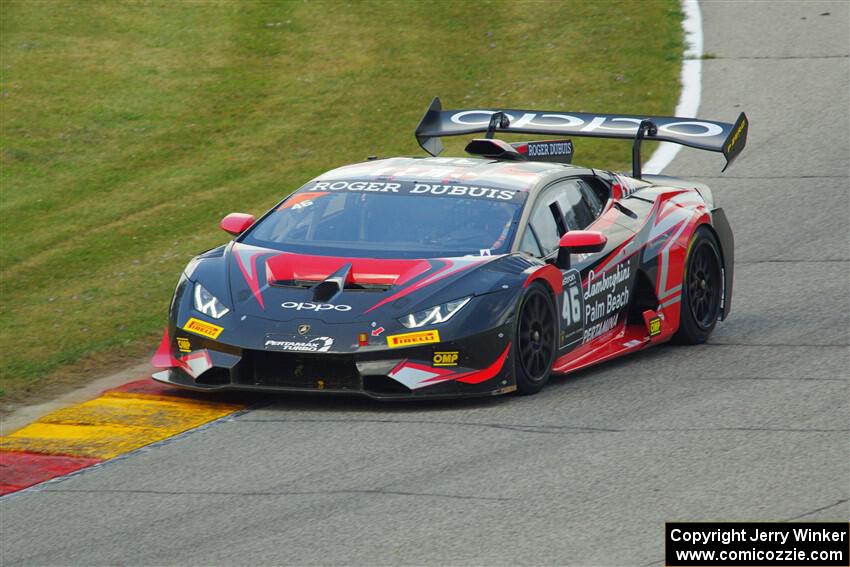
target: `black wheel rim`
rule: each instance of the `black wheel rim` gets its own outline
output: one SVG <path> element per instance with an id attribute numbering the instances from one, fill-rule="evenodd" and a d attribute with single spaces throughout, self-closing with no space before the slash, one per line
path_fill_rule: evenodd
<path id="1" fill-rule="evenodd" d="M 519 350 L 519 358 L 526 375 L 531 381 L 536 382 L 542 381 L 546 376 L 552 363 L 552 356 L 554 352 L 554 323 L 552 311 L 549 303 L 541 293 L 534 293 L 526 299 L 520 318 L 518 342 Z"/>
<path id="2" fill-rule="evenodd" d="M 720 268 L 716 253 L 708 243 L 703 242 L 692 251 L 687 282 L 690 308 L 694 321 L 702 328 L 709 328 L 716 320 L 718 316 L 720 303 L 720 295 L 722 287 Z"/>

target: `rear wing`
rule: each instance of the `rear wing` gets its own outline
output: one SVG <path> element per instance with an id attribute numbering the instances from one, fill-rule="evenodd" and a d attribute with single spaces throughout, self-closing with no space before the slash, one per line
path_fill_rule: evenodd
<path id="1" fill-rule="evenodd" d="M 642 140 L 665 141 L 709 151 L 721 152 L 727 160 L 723 171 L 736 159 L 746 144 L 748 119 L 742 112 L 733 124 L 693 118 L 600 114 L 512 109 L 487 110 L 483 109 L 443 110 L 440 99 L 435 97 L 416 129 L 415 135 L 420 146 L 431 155 L 436 156 L 443 150 L 441 136 L 455 136 L 485 132 L 490 139 L 494 132 L 611 138 L 633 140 L 633 167 L 636 178 L 640 178 L 640 144 Z"/>

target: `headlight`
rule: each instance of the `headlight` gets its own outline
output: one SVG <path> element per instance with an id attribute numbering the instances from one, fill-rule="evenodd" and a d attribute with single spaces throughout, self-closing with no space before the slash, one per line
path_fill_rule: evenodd
<path id="1" fill-rule="evenodd" d="M 215 319 L 219 319 L 228 313 L 229 309 L 199 283 L 195 283 L 194 290 L 194 306 L 196 310 Z"/>
<path id="2" fill-rule="evenodd" d="M 407 329 L 418 328 L 430 324 L 439 324 L 447 321 L 465 305 L 466 305 L 472 297 L 466 297 L 461 299 L 455 300 L 414 313 L 404 316 L 399 320 Z"/>

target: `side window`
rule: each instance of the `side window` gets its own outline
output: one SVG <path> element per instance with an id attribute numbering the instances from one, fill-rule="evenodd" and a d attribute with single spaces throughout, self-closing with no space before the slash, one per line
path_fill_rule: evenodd
<path id="1" fill-rule="evenodd" d="M 528 226 L 523 235 L 520 245 L 520 251 L 529 253 L 534 256 L 541 257 L 542 253 L 530 226 Z"/>
<path id="2" fill-rule="evenodd" d="M 603 205 L 591 187 L 584 181 L 580 179 L 570 179 L 559 183 L 552 187 L 556 196 L 567 225 L 570 230 L 582 230 L 592 223 L 602 211 Z"/>
<path id="3" fill-rule="evenodd" d="M 583 199 L 590 209 L 593 216 L 594 220 L 600 216 L 604 208 L 607 198 L 602 198 L 598 181 L 596 183 L 583 179 L 579 181 Z"/>
<path id="4" fill-rule="evenodd" d="M 557 205 L 556 192 L 551 189 L 546 189 L 536 203 L 530 219 L 530 223 L 533 228 L 542 249 L 542 255 L 547 255 L 558 247 L 562 231 L 559 227 L 559 224 L 553 211 L 557 211 Z"/>
<path id="5" fill-rule="evenodd" d="M 529 252 L 537 256 L 545 256 L 557 249 L 560 237 L 569 230 L 580 230 L 586 228 L 602 213 L 605 203 L 591 184 L 582 179 L 574 178 L 557 182 L 543 190 L 534 207 L 529 221 L 534 233 L 527 229 L 520 244 L 520 250 Z"/>
<path id="6" fill-rule="evenodd" d="M 611 195 L 611 190 L 607 183 L 601 179 L 596 177 L 591 177 L 582 179 L 583 182 L 588 184 L 590 189 L 591 199 L 595 197 L 595 201 L 599 204 L 599 212 L 597 216 L 601 213 Z"/>

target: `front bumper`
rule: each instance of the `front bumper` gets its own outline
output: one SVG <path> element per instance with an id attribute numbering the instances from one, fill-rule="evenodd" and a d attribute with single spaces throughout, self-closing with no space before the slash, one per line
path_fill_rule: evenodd
<path id="1" fill-rule="evenodd" d="M 310 392 L 364 395 L 375 399 L 417 399 L 496 395 L 510 392 L 516 389 L 510 357 L 510 331 L 505 327 L 458 340 L 411 347 L 347 353 L 310 353 L 244 349 L 192 336 L 191 341 L 193 348 L 188 352 L 179 352 L 177 345 L 183 344 L 179 329 L 173 342 L 166 330 L 153 365 L 165 369 L 153 375 L 154 379 L 176 387 L 198 391 L 238 390 L 268 392 Z"/>

